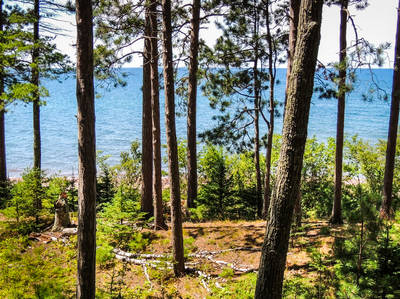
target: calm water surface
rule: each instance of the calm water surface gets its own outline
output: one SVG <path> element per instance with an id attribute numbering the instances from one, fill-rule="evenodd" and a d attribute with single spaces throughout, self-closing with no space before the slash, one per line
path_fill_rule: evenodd
<path id="1" fill-rule="evenodd" d="M 46 99 L 47 105 L 41 108 L 42 157 L 42 167 L 50 174 L 56 173 L 66 175 L 76 174 L 77 164 L 77 133 L 76 114 L 75 79 L 71 77 L 61 82 L 47 80 L 43 82 L 51 95 Z M 112 157 L 108 161 L 112 164 L 118 163 L 120 152 L 129 150 L 131 141 L 141 138 L 141 90 L 142 72 L 141 68 L 124 69 L 129 75 L 126 87 L 117 88 L 110 91 L 98 90 L 100 97 L 96 99 L 96 128 L 97 148 Z M 368 94 L 371 86 L 370 73 L 367 69 L 359 72 L 359 80 L 354 90 L 348 97 L 346 105 L 345 134 L 349 136 L 356 134 L 372 143 L 386 138 L 390 108 L 390 101 L 386 102 L 373 96 L 372 102 L 363 100 L 362 94 Z M 6 117 L 6 145 L 9 177 L 19 176 L 24 169 L 32 166 L 33 160 L 32 147 L 32 109 L 31 105 L 18 104 L 10 107 Z M 309 127 L 309 136 L 315 135 L 320 141 L 335 136 L 336 128 L 336 100 L 319 99 L 317 95 L 313 97 L 311 109 Z M 207 98 L 201 96 L 201 91 L 198 102 L 198 134 L 213 126 L 212 116 L 219 112 L 210 108 Z M 381 88 L 390 94 L 392 70 L 388 69 L 381 69 L 372 71 Z M 283 101 L 286 69 L 279 69 L 277 75 L 281 82 L 277 87 L 276 100 Z M 186 138 L 186 120 L 183 116 L 177 119 L 177 133 L 178 137 Z M 164 100 L 161 92 L 161 109 L 162 143 L 166 142 L 164 126 L 163 106 Z M 282 126 L 282 119 L 278 117 L 275 132 L 280 134 Z M 264 125 L 261 130 L 266 130 Z"/>

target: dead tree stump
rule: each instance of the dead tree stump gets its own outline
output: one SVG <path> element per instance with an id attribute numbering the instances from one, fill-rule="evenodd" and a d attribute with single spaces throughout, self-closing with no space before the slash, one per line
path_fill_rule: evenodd
<path id="1" fill-rule="evenodd" d="M 58 199 L 55 203 L 54 205 L 55 209 L 55 217 L 54 224 L 52 228 L 52 231 L 62 231 L 64 227 L 68 227 L 72 224 L 71 223 L 69 215 L 69 210 L 67 200 L 67 194 L 62 192 Z"/>

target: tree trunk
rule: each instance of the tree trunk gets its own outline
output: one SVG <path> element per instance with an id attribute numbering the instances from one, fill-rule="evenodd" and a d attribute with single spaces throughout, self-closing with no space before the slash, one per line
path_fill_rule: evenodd
<path id="1" fill-rule="evenodd" d="M 88 299 L 95 298 L 95 268 L 96 246 L 96 177 L 96 156 L 95 133 L 95 115 L 94 96 L 93 73 L 93 28 L 92 1 L 88 0 L 76 0 L 76 7 L 77 39 L 77 100 L 78 140 L 79 176 L 78 197 L 79 201 L 78 206 L 78 247 L 77 298 Z"/>
<path id="2" fill-rule="evenodd" d="M 263 206 L 263 210 L 262 215 L 264 219 L 266 219 L 268 215 L 268 211 L 270 203 L 271 184 L 270 179 L 271 181 L 271 160 L 272 152 L 273 132 L 273 128 L 271 124 L 271 117 L 270 120 L 270 124 L 268 130 L 267 144 L 266 153 L 266 163 L 265 178 L 264 185 Z M 272 114 L 271 112 L 270 115 Z"/>
<path id="3" fill-rule="evenodd" d="M 391 206 L 392 200 L 392 190 L 396 149 L 397 133 L 398 127 L 400 95 L 400 11 L 397 10 L 398 15 L 397 26 L 395 50 L 395 57 L 392 88 L 392 97 L 389 127 L 387 144 L 385 168 L 384 178 L 383 197 L 382 204 L 380 210 L 380 218 L 392 218 L 393 214 Z M 400 0 L 399 2 L 399 8 L 400 6 Z"/>
<path id="4" fill-rule="evenodd" d="M 259 120 L 259 102 L 258 87 L 257 89 L 257 94 L 255 97 L 254 110 L 255 108 L 254 117 L 254 127 L 255 131 L 254 144 L 254 159 L 256 174 L 256 186 L 257 208 L 257 215 L 260 219 L 262 216 L 262 210 L 263 206 L 262 195 L 262 181 L 261 177 L 260 158 L 260 143 Z M 256 75 L 254 80 L 258 80 Z"/>
<path id="5" fill-rule="evenodd" d="M 173 67 L 172 42 L 171 9 L 171 0 L 162 0 L 163 24 L 163 66 L 164 78 L 165 100 L 165 115 L 166 121 L 167 147 L 169 170 L 169 176 L 171 193 L 171 215 L 173 247 L 174 272 L 177 277 L 184 272 L 184 254 L 183 245 L 182 218 L 180 194 L 179 172 L 177 146 L 175 119 L 174 77 Z"/>
<path id="6" fill-rule="evenodd" d="M 301 192 L 300 190 L 296 199 L 294 211 L 294 221 L 296 228 L 300 228 L 301 227 L 302 215 L 301 198 Z"/>
<path id="7" fill-rule="evenodd" d="M 269 97 L 269 118 L 268 133 L 266 153 L 266 166 L 264 187 L 263 210 L 262 215 L 264 219 L 267 218 L 270 200 L 270 193 L 271 161 L 273 140 L 274 126 L 274 112 L 275 114 L 274 105 L 274 95 L 275 79 L 273 57 L 274 53 L 273 44 L 270 28 L 269 9 L 270 2 L 267 1 L 266 25 L 267 29 L 267 33 L 268 49 L 269 53 L 268 58 L 268 62 L 270 86 L 269 90 L 270 92 Z"/>
<path id="8" fill-rule="evenodd" d="M 39 68 L 38 64 L 39 54 L 39 45 L 38 47 L 39 39 L 39 25 L 40 13 L 39 0 L 35 0 L 34 5 L 34 14 L 35 20 L 33 26 L 33 38 L 34 46 L 32 54 L 32 61 L 33 65 L 32 70 L 32 84 L 35 85 L 36 89 L 34 93 L 33 104 L 33 129 L 34 139 L 33 144 L 34 160 L 33 167 L 40 170 L 41 168 L 41 148 L 40 125 L 40 106 L 39 83 Z"/>
<path id="9" fill-rule="evenodd" d="M 52 229 L 52 231 L 62 231 L 63 228 L 70 227 L 71 223 L 69 215 L 69 210 L 67 201 L 67 197 L 66 193 L 62 193 L 54 205 L 55 211 L 55 218 L 54 223 Z"/>
<path id="10" fill-rule="evenodd" d="M 0 184 L 0 188 L 4 188 L 6 185 L 7 177 L 6 158 L 5 135 L 5 104 L 4 100 L 0 100 Z M 0 96 L 4 91 L 4 79 L 3 74 L 4 70 L 2 66 L 0 66 Z M 0 0 L 0 32 L 3 32 L 3 21 L 4 23 L 3 14 L 3 2 L 4 1 Z"/>
<path id="11" fill-rule="evenodd" d="M 347 13 L 348 0 L 342 0 L 341 6 L 340 41 L 339 65 L 338 108 L 336 142 L 335 165 L 335 186 L 334 199 L 331 218 L 330 221 L 333 224 L 342 224 L 343 222 L 341 209 L 342 193 L 343 147 L 344 137 L 344 127 L 345 107 L 346 85 L 346 70 L 347 66 L 346 60 L 347 38 L 346 40 L 347 24 Z"/>
<path id="12" fill-rule="evenodd" d="M 293 65 L 293 57 L 294 57 L 297 38 L 297 33 L 299 17 L 299 12 L 301 0 L 292 0 L 290 1 L 289 24 L 289 40 L 288 55 L 287 64 L 286 81 L 285 98 L 283 118 L 284 118 L 285 114 L 287 98 L 287 94 L 289 83 L 289 79 L 290 75 Z"/>
<path id="13" fill-rule="evenodd" d="M 149 5 L 146 5 L 145 20 L 145 34 L 143 56 L 143 83 L 142 92 L 143 96 L 142 101 L 142 175 L 141 198 L 141 211 L 145 213 L 147 218 L 153 216 L 152 182 L 153 176 L 152 172 L 153 168 L 152 127 L 152 108 L 151 104 L 152 100 L 151 89 L 151 67 L 150 63 L 151 47 L 151 40 L 150 36 L 151 32 L 150 21 L 150 9 Z"/>
<path id="14" fill-rule="evenodd" d="M 168 228 L 164 221 L 163 212 L 162 187 L 161 148 L 160 125 L 159 89 L 158 59 L 158 30 L 157 13 L 158 2 L 157 0 L 153 0 L 150 5 L 151 44 L 151 94 L 152 116 L 152 124 L 153 132 L 152 130 L 153 146 L 153 185 L 154 207 L 154 220 L 155 230 Z"/>
<path id="15" fill-rule="evenodd" d="M 260 163 L 260 133 L 259 129 L 260 99 L 260 92 L 258 74 L 259 45 L 258 40 L 258 14 L 257 7 L 255 7 L 255 11 L 254 28 L 253 34 L 255 38 L 255 44 L 254 48 L 255 56 L 253 67 L 253 72 L 254 80 L 253 84 L 254 94 L 254 159 L 256 174 L 256 185 L 257 207 L 257 216 L 261 218 L 262 216 L 262 201 L 261 197 L 262 193 L 262 185 Z"/>
<path id="16" fill-rule="evenodd" d="M 41 149 L 40 126 L 40 106 L 39 83 L 39 45 L 38 47 L 39 39 L 39 30 L 40 8 L 40 0 L 34 0 L 34 16 L 35 20 L 33 24 L 33 39 L 34 45 L 32 53 L 32 65 L 31 83 L 35 86 L 35 90 L 33 94 L 33 154 L 34 158 L 33 167 L 36 175 L 35 184 L 42 184 L 41 174 Z M 36 193 L 34 197 L 35 219 L 36 224 L 39 224 L 39 214 L 42 207 L 41 197 Z M 36 188 L 40 188 L 37 185 Z"/>
<path id="17" fill-rule="evenodd" d="M 188 95 L 188 100 L 187 107 L 188 111 L 187 118 L 187 140 L 188 144 L 187 153 L 188 165 L 187 163 L 188 173 L 187 207 L 188 208 L 194 208 L 197 197 L 197 190 L 198 186 L 197 177 L 197 157 L 196 122 L 197 89 L 198 54 L 199 46 L 199 40 L 200 6 L 201 5 L 200 0 L 193 0 L 192 9 L 191 31 L 190 54 L 189 74 Z"/>
<path id="18" fill-rule="evenodd" d="M 323 1 L 317 0 L 303 0 L 301 6 L 300 11 L 298 37 L 291 75 L 289 84 L 286 111 L 283 130 L 282 142 L 275 186 L 269 211 L 269 216 L 256 285 L 255 298 L 266 298 L 273 299 L 282 297 L 282 286 L 289 240 L 290 230 L 295 202 L 299 192 L 304 150 L 307 136 L 307 128 L 311 97 L 313 91 L 314 75 L 320 38 L 320 30 Z"/>

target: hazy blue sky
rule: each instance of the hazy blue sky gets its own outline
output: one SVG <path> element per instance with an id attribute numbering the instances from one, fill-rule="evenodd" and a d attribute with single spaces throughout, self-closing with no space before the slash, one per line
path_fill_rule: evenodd
<path id="1" fill-rule="evenodd" d="M 386 42 L 390 42 L 393 46 L 394 42 L 397 17 L 397 0 L 369 0 L 370 4 L 368 8 L 362 11 L 356 11 L 354 7 L 349 8 L 350 13 L 354 18 L 356 24 L 359 37 L 364 38 L 375 45 Z M 323 13 L 323 20 L 319 53 L 319 60 L 325 63 L 338 61 L 338 49 L 340 12 L 338 6 L 330 7 L 325 6 Z M 75 28 L 69 23 L 74 23 L 74 17 L 70 16 L 64 20 L 67 21 L 61 25 L 68 30 L 68 36 L 63 36 L 57 37 L 56 42 L 60 49 L 69 53 L 74 61 L 75 51 L 72 46 L 75 42 Z M 206 40 L 209 44 L 213 44 L 218 34 L 218 30 L 211 24 L 208 29 L 201 30 L 201 37 Z M 384 67 L 392 67 L 394 50 L 393 47 L 388 52 L 387 62 Z M 354 34 L 353 29 L 349 23 L 348 32 L 349 47 L 354 41 Z M 127 66 L 137 67 L 141 66 L 141 58 L 137 57 Z M 138 43 L 138 49 L 143 48 Z"/>

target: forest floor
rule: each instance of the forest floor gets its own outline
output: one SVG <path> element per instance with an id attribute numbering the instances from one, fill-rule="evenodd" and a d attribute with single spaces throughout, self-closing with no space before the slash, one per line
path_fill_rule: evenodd
<path id="1" fill-rule="evenodd" d="M 183 228 L 187 273 L 181 277 L 175 278 L 171 269 L 171 231 L 157 231 L 141 228 L 141 236 L 137 242 L 142 244 L 135 253 L 132 249 L 130 253 L 114 248 L 114 254 L 109 257 L 102 255 L 97 267 L 97 298 L 252 298 L 254 290 L 265 229 L 265 221 L 240 221 L 236 222 L 216 221 L 204 223 L 184 223 Z M 24 260 L 24 256 L 28 255 L 33 259 L 36 254 L 43 263 L 30 261 L 21 266 L 30 269 L 25 280 L 34 285 L 30 280 L 46 278 L 39 275 L 48 275 L 56 284 L 63 283 L 61 292 L 66 298 L 74 297 L 74 285 L 76 274 L 76 236 L 63 236 L 59 233 L 52 233 L 48 231 L 30 235 L 29 247 L 17 246 L 20 251 L 18 261 Z M 291 235 L 285 275 L 287 281 L 298 276 L 313 285 L 318 278 L 318 272 L 315 266 L 315 252 L 319 253 L 320 257 L 331 256 L 335 237 L 343 237 L 344 227 L 331 227 L 326 221 L 311 221 L 303 223 L 302 228 Z M 0 242 L 10 233 L 4 231 L 7 219 L 0 215 Z M 38 274 L 30 268 L 43 267 L 43 274 Z M 54 275 L 45 268 L 59 269 Z M 102 254 L 102 249 L 98 249 L 98 253 Z"/>

